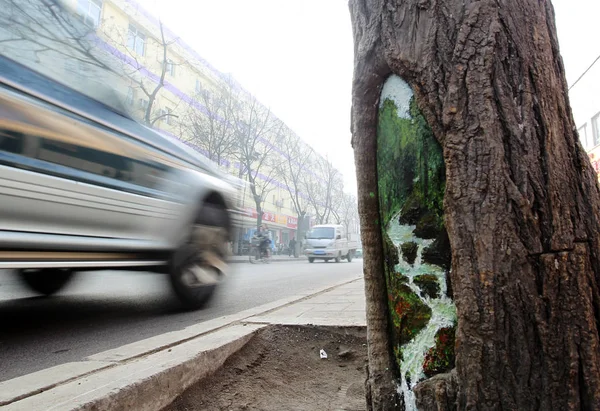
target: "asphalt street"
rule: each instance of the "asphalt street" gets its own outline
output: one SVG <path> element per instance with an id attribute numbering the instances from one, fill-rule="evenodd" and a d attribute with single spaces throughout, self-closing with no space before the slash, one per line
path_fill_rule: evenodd
<path id="1" fill-rule="evenodd" d="M 209 307 L 195 312 L 182 312 L 174 299 L 166 276 L 148 273 L 118 272 L 114 271 L 81 273 L 60 293 L 51 297 L 39 297 L 22 287 L 17 277 L 12 272 L 0 271 L 0 382 L 67 362 L 76 361 L 100 352 L 225 315 L 231 314 L 297 294 L 321 286 L 326 287 L 340 281 L 353 279 L 362 274 L 362 259 L 337 264 L 317 262 L 310 264 L 305 260 L 297 261 L 254 265 L 247 263 L 231 264 L 232 271 Z"/>

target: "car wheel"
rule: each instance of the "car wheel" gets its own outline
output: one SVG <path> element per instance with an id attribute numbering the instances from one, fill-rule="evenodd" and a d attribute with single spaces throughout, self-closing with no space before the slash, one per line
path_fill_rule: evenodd
<path id="1" fill-rule="evenodd" d="M 338 263 L 342 262 L 341 261 L 341 256 L 339 253 L 335 258 L 335 262 Z"/>
<path id="2" fill-rule="evenodd" d="M 202 308 L 210 301 L 218 285 L 224 278 L 227 266 L 225 260 L 227 253 L 227 218 L 223 209 L 207 206 L 203 210 L 193 231 L 191 240 L 176 251 L 172 257 L 170 269 L 170 278 L 173 289 L 184 307 L 191 310 Z"/>
<path id="3" fill-rule="evenodd" d="M 308 259 L 309 263 L 314 263 L 315 259 L 310 257 Z"/>
<path id="4" fill-rule="evenodd" d="M 73 271 L 67 269 L 49 268 L 44 269 L 22 270 L 19 271 L 19 276 L 25 285 L 32 290 L 43 295 L 52 295 L 64 287 L 74 275 Z"/>

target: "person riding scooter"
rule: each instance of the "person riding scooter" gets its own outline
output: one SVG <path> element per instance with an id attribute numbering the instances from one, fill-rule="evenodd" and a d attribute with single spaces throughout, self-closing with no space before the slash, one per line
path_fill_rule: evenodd
<path id="1" fill-rule="evenodd" d="M 270 249 L 269 244 L 270 246 L 271 241 L 269 238 L 269 232 L 267 228 L 266 224 L 262 224 L 259 228 L 256 233 L 256 237 L 260 238 L 261 240 L 259 244 L 259 249 L 261 253 L 266 252 L 267 257 L 270 257 Z"/>

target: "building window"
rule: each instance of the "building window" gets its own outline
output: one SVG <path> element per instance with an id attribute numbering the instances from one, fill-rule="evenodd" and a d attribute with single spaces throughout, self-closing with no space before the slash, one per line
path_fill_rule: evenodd
<path id="1" fill-rule="evenodd" d="M 198 94 L 199 93 L 202 91 L 202 86 L 200 80 L 201 79 L 196 79 L 195 90 Z"/>
<path id="2" fill-rule="evenodd" d="M 147 99 L 141 98 L 139 100 L 139 105 L 141 109 L 146 110 L 148 106 L 149 102 Z"/>
<path id="3" fill-rule="evenodd" d="M 579 138 L 581 143 L 584 147 L 587 150 L 591 148 L 588 140 L 587 131 L 587 123 L 578 129 Z"/>
<path id="4" fill-rule="evenodd" d="M 101 16 L 102 4 L 102 0 L 77 0 L 77 13 L 81 19 L 85 23 L 90 26 L 95 27 L 99 25 Z"/>
<path id="5" fill-rule="evenodd" d="M 138 55 L 143 56 L 145 52 L 146 36 L 145 34 L 141 32 L 138 28 L 130 24 L 128 31 L 128 47 L 136 52 Z"/>
<path id="6" fill-rule="evenodd" d="M 592 119 L 592 126 L 593 142 L 593 146 L 596 146 L 600 144 L 600 113 L 596 114 Z"/>
<path id="7" fill-rule="evenodd" d="M 167 107 L 168 108 L 161 109 L 159 115 L 160 116 L 162 117 L 159 119 L 166 122 L 166 124 L 171 125 L 173 122 L 172 110 L 171 109 Z"/>
<path id="8" fill-rule="evenodd" d="M 175 64 L 172 60 L 168 59 L 166 63 L 166 72 L 172 76 L 174 77 L 175 75 Z"/>

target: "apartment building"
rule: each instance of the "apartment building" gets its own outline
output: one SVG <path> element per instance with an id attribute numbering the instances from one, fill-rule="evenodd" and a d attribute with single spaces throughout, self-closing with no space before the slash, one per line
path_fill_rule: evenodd
<path id="1" fill-rule="evenodd" d="M 168 28 L 161 25 L 159 21 L 133 0 L 63 0 L 68 7 L 75 12 L 81 21 L 94 29 L 99 39 L 99 47 L 117 58 L 130 79 L 129 84 L 120 84 L 119 94 L 125 106 L 136 118 L 169 135 L 185 140 L 187 132 L 175 116 L 183 116 L 191 107 L 202 112 L 203 108 L 197 96 L 203 90 L 215 90 L 226 81 L 232 81 L 212 66 Z M 295 237 L 298 226 L 298 219 L 285 184 L 276 179 L 269 183 L 271 187 L 264 202 L 262 220 L 268 224 L 274 241 L 286 244 Z M 248 188 L 240 205 L 245 211 L 244 236 L 247 240 L 256 224 L 257 213 L 251 193 Z M 240 165 L 231 159 L 223 159 L 220 165 L 223 169 L 235 175 L 239 174 Z M 164 73 L 164 85 L 158 92 L 152 105 L 152 110 L 148 110 L 150 93 L 161 80 Z M 242 98 L 251 97 L 239 84 L 234 84 Z M 274 154 L 283 155 L 279 147 L 272 147 Z M 256 178 L 268 179 L 264 172 Z"/>
<path id="2" fill-rule="evenodd" d="M 577 129 L 581 143 L 585 149 L 589 156 L 596 173 L 600 175 L 600 61 L 598 61 L 575 83 L 572 84 L 569 92 L 569 96 Z"/>

